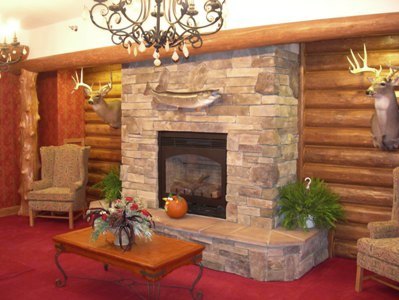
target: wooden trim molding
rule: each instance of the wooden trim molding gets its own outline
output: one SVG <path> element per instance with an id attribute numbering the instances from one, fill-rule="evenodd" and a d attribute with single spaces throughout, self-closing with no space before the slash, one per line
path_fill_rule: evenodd
<path id="1" fill-rule="evenodd" d="M 222 31 L 216 34 L 204 37 L 204 47 L 191 51 L 191 55 L 259 47 L 279 44 L 307 42 L 321 40 L 339 39 L 353 37 L 394 34 L 399 32 L 399 12 L 390 13 L 328 19 L 296 22 L 282 24 L 261 26 L 239 29 L 228 30 Z M 85 67 L 119 63 L 127 63 L 152 59 L 152 51 L 147 51 L 140 54 L 136 57 L 130 56 L 122 46 L 110 46 L 95 49 L 57 55 L 41 58 L 28 60 L 19 64 L 17 68 L 23 68 L 35 72 L 41 72 L 69 68 Z M 166 57 L 171 55 L 161 52 L 161 58 Z"/>
<path id="2" fill-rule="evenodd" d="M 17 215 L 20 207 L 19 205 L 15 206 L 14 206 L 0 209 L 0 217 L 3 217 L 13 215 Z"/>

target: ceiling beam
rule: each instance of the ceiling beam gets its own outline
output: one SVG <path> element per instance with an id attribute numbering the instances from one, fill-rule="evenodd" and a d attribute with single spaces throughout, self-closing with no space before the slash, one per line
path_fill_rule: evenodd
<path id="1" fill-rule="evenodd" d="M 260 26 L 240 29 L 224 30 L 212 35 L 204 37 L 204 44 L 202 48 L 196 49 L 190 49 L 190 55 L 197 55 L 207 53 L 250 48 L 290 43 L 294 43 L 346 38 L 368 36 L 383 35 L 399 33 L 399 13 L 387 13 L 385 14 L 379 14 L 349 17 L 297 22 L 273 25 Z M 153 50 L 149 49 L 144 53 L 140 53 L 137 57 L 128 54 L 126 50 L 121 46 L 110 46 L 108 47 L 98 48 L 28 60 L 20 63 L 18 67 L 26 69 L 30 71 L 39 72 L 70 68 L 87 67 L 91 66 L 140 61 L 152 59 Z M 160 51 L 161 59 L 170 57 L 172 53 L 167 53 Z"/>

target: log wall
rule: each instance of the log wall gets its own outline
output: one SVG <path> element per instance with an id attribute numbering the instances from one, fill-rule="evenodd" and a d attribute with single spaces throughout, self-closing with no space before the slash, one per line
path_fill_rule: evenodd
<path id="1" fill-rule="evenodd" d="M 386 70 L 386 64 L 399 65 L 399 35 L 337 40 L 307 43 L 303 46 L 303 101 L 300 113 L 302 133 L 300 142 L 299 177 L 303 178 L 307 176 L 319 177 L 325 180 L 334 191 L 341 195 L 341 201 L 346 213 L 346 223 L 337 224 L 334 247 L 334 255 L 349 257 L 356 257 L 356 242 L 358 238 L 368 236 L 367 223 L 372 221 L 389 220 L 392 206 L 392 169 L 399 165 L 399 151 L 391 152 L 382 151 L 373 147 L 370 122 L 374 109 L 373 98 L 366 96 L 365 91 L 370 84 L 367 78 L 371 73 L 354 75 L 348 72 L 349 64 L 346 58 L 351 47 L 356 52 L 363 54 L 363 42 L 367 47 L 370 66 L 377 67 L 381 64 Z"/>
<path id="2" fill-rule="evenodd" d="M 91 147 L 88 170 L 89 170 L 89 178 L 87 192 L 87 201 L 100 200 L 100 191 L 90 187 L 98 182 L 113 168 L 119 168 L 121 161 L 121 130 L 112 128 L 101 120 L 93 110 L 91 105 L 86 102 L 84 105 L 85 117 L 85 144 Z M 84 69 L 84 82 L 90 85 L 93 85 L 93 89 L 98 89 L 99 82 L 103 85 L 110 81 L 110 71 L 112 71 L 113 84 L 113 88 L 108 94 L 105 100 L 108 102 L 113 101 L 121 101 L 121 64 Z"/>

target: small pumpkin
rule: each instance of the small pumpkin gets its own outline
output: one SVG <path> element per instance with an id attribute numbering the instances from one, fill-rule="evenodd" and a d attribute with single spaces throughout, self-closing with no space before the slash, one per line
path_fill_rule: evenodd
<path id="1" fill-rule="evenodd" d="M 168 216 L 172 218 L 182 218 L 187 212 L 188 208 L 187 201 L 182 197 L 178 195 L 170 195 L 166 198 L 162 199 L 166 201 L 165 206 L 165 211 Z"/>

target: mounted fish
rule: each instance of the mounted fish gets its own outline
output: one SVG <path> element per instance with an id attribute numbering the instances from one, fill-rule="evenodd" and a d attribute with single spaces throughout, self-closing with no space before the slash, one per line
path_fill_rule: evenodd
<path id="1" fill-rule="evenodd" d="M 168 84 L 170 75 L 169 71 L 165 68 L 161 74 L 158 86 L 153 90 L 148 82 L 144 94 L 147 95 L 153 95 L 153 102 L 156 104 L 165 105 L 177 109 L 194 109 L 198 110 L 210 106 L 221 98 L 221 95 L 218 89 L 203 89 L 207 79 L 207 69 L 205 64 L 202 64 L 199 68 L 195 69 L 189 76 L 188 88 L 186 89 L 174 91 L 168 90 Z"/>
<path id="2" fill-rule="evenodd" d="M 110 82 L 103 86 L 100 85 L 99 90 L 92 90 L 92 87 L 87 84 L 83 82 L 83 67 L 81 70 L 81 76 L 80 81 L 77 72 L 75 72 L 75 77 L 71 76 L 75 84 L 74 90 L 78 90 L 79 87 L 83 87 L 86 95 L 89 97 L 88 102 L 96 113 L 103 121 L 109 125 L 114 128 L 121 128 L 121 101 L 107 102 L 104 99 L 109 92 L 112 88 L 112 71 L 110 77 Z"/>

